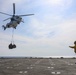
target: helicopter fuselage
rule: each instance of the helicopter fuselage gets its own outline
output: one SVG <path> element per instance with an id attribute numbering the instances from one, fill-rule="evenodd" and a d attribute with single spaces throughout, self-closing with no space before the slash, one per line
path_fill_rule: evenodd
<path id="1" fill-rule="evenodd" d="M 12 16 L 2 21 L 5 21 L 9 19 L 12 20 L 10 22 L 5 25 L 7 26 L 2 25 L 2 26 L 4 29 L 5 31 L 7 27 L 8 28 L 12 28 L 11 27 L 16 29 L 17 25 L 21 23 L 21 22 L 25 23 L 22 21 L 22 17 L 25 16 L 30 16 L 35 14 L 31 14 L 19 15 L 15 15 L 15 3 L 13 3 L 13 15 L 7 14 L 9 13 L 0 12 L 0 13 L 5 15 Z"/>
<path id="2" fill-rule="evenodd" d="M 19 16 L 12 16 L 14 17 L 10 18 L 12 20 L 8 23 L 7 23 L 5 27 L 7 28 L 11 28 L 11 27 L 16 29 L 17 25 L 21 23 L 19 22 L 22 22 L 22 18 Z"/>

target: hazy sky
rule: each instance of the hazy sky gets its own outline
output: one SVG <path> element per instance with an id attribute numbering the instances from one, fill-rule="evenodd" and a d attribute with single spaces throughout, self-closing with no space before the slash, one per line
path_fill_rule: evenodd
<path id="1" fill-rule="evenodd" d="M 12 14 L 13 8 L 12 3 L 16 3 L 16 14 L 34 14 L 36 15 L 25 17 L 23 17 L 24 21 L 24 23 L 21 23 L 14 32 L 14 41 L 17 46 L 17 48 L 15 49 L 8 49 L 8 45 L 11 43 L 12 33 L 12 28 L 4 30 L 2 29 L 2 25 L 6 25 L 10 20 L 4 22 L 2 21 L 10 16 L 0 14 L 0 56 L 75 56 L 75 54 L 72 49 L 69 48 L 69 45 L 75 45 L 73 44 L 76 39 L 76 0 L 0 0 L 0 11 L 3 12 L 10 14 Z"/>

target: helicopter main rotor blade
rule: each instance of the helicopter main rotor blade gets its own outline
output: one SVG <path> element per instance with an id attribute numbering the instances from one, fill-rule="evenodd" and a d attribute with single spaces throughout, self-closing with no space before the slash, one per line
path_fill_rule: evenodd
<path id="1" fill-rule="evenodd" d="M 8 19 L 2 20 L 5 21 L 9 19 L 12 19 L 10 18 L 6 18 Z"/>
<path id="2" fill-rule="evenodd" d="M 12 15 L 6 13 L 0 12 L 0 13 L 5 15 L 12 16 Z"/>
<path id="3" fill-rule="evenodd" d="M 25 15 L 18 15 L 21 16 L 31 16 L 35 14 L 27 14 Z"/>
<path id="4" fill-rule="evenodd" d="M 15 3 L 13 3 L 13 15 L 15 15 Z"/>

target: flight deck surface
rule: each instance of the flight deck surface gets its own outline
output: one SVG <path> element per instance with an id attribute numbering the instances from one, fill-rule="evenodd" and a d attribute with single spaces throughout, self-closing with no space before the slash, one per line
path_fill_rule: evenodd
<path id="1" fill-rule="evenodd" d="M 56 58 L 7 58 L 9 59 L 5 58 L 1 58 L 0 61 L 0 75 L 76 75 L 76 63 L 75 65 L 76 59 L 72 58 L 62 58 L 64 59 Z"/>

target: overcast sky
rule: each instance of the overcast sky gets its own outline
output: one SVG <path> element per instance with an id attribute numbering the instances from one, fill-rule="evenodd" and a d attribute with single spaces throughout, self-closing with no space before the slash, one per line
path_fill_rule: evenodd
<path id="1" fill-rule="evenodd" d="M 14 43 L 16 44 L 17 48 L 13 49 L 8 49 L 8 45 L 11 43 L 12 33 L 12 28 L 6 29 L 5 32 L 2 28 L 2 25 L 6 25 L 10 20 L 4 22 L 2 21 L 10 16 L 0 14 L 0 56 L 75 56 L 74 50 L 69 48 L 69 45 L 75 45 L 73 44 L 76 39 L 76 0 L 0 0 L 0 12 L 4 12 L 10 14 L 12 14 L 13 10 L 13 8 L 12 4 L 15 3 L 16 5 L 16 15 L 23 14 L 34 14 L 36 15 L 25 17 L 23 17 L 24 23 L 20 23 L 20 25 L 18 25 L 16 30 L 14 30 Z"/>

